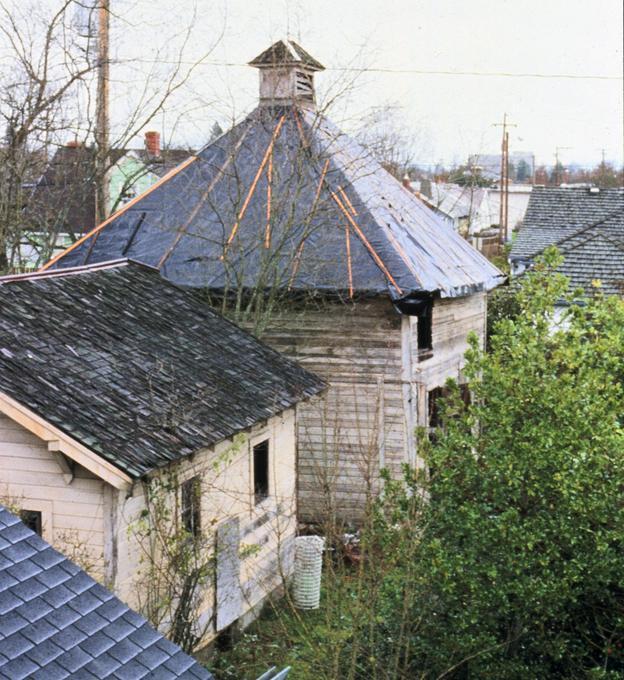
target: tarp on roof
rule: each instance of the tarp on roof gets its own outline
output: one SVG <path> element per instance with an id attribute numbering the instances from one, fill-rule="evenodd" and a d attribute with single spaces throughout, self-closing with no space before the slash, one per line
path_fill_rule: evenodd
<path id="1" fill-rule="evenodd" d="M 504 277 L 493 265 L 382 168 L 366 150 L 317 113 L 293 107 L 262 107 L 200 152 L 194 161 L 186 164 L 63 255 L 50 266 L 66 267 L 130 257 L 159 268 L 168 279 L 183 285 L 216 289 L 286 287 L 293 290 L 311 290 L 389 293 L 394 300 L 420 293 L 437 293 L 444 297 L 462 296 L 496 287 Z"/>

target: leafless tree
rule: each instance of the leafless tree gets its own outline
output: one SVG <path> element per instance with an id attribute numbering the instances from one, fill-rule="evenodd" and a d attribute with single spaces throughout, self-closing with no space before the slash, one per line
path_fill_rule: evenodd
<path id="1" fill-rule="evenodd" d="M 90 169 L 83 176 L 91 191 L 106 182 L 108 173 L 141 130 L 150 125 L 169 105 L 177 92 L 192 81 L 198 65 L 205 60 L 221 37 L 218 30 L 202 54 L 189 58 L 190 47 L 195 36 L 196 24 L 194 13 L 164 41 L 161 49 L 152 50 L 151 66 L 142 70 L 139 84 L 132 82 L 128 65 L 123 59 L 123 40 L 118 39 L 120 57 L 110 58 L 113 73 L 117 68 L 120 77 L 111 77 L 110 88 L 112 96 L 125 102 L 122 123 L 113 125 L 104 146 L 101 135 L 96 135 L 97 110 L 102 98 L 96 97 L 96 76 L 100 64 L 96 50 L 99 0 L 57 0 L 49 4 L 8 0 L 0 3 L 0 46 L 3 56 L 0 66 L 0 124 L 4 133 L 0 149 L 0 271 L 26 264 L 20 258 L 20 242 L 29 237 L 40 264 L 50 256 L 62 227 L 59 218 L 66 197 L 57 194 L 48 211 L 41 207 L 31 206 L 30 214 L 24 212 L 32 189 L 55 150 L 70 140 L 87 150 L 84 161 Z M 111 6 L 111 33 L 120 36 L 130 27 L 125 17 L 116 12 L 114 0 Z M 176 113 L 173 106 L 169 110 L 174 118 Z M 78 234 L 68 234 L 73 240 Z M 68 192 L 76 191 L 75 184 Z"/>

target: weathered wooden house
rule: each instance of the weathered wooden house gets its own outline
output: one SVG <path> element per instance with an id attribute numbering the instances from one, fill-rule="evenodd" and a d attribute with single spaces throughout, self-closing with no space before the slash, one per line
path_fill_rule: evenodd
<path id="1" fill-rule="evenodd" d="M 0 279 L 0 495 L 4 504 L 19 508 L 25 522 L 58 550 L 73 558 L 130 605 L 162 623 L 164 631 L 176 624 L 175 611 L 194 625 L 188 633 L 206 641 L 241 617 L 247 615 L 291 573 L 296 526 L 295 411 L 300 402 L 323 389 L 323 382 L 214 312 L 194 294 L 165 281 L 157 271 L 141 264 L 123 262 Z M 186 614 L 176 606 L 186 592 Z"/>
<path id="2" fill-rule="evenodd" d="M 386 466 L 398 475 L 402 462 L 417 463 L 414 427 L 428 424 L 429 396 L 450 377 L 460 378 L 468 333 L 473 331 L 483 338 L 486 318 L 486 293 L 504 279 L 498 270 L 379 165 L 364 148 L 342 132 L 315 108 L 314 74 L 324 67 L 293 41 L 279 41 L 251 62 L 260 72 L 260 104 L 246 118 L 46 266 L 50 267 L 83 265 L 128 256 L 157 267 L 171 281 L 207 291 L 243 323 L 254 323 L 268 343 L 326 378 L 332 385 L 323 399 L 312 400 L 298 410 L 298 456 L 299 512 L 301 520 L 320 520 L 328 511 L 343 519 L 358 521 L 368 493 L 377 489 L 379 467 Z"/>
<path id="3" fill-rule="evenodd" d="M 10 512 L 0 505 L 0 600 L 2 615 L 0 630 L 0 677 L 10 680 L 50 680 L 54 678 L 164 678 L 183 680 L 212 680 L 213 676 L 196 661 L 154 629 L 145 619 L 129 608 L 76 564 L 57 551 Z"/>

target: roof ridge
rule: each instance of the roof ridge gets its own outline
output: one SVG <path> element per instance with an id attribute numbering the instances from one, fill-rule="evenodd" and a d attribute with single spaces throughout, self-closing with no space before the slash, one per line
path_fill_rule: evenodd
<path id="1" fill-rule="evenodd" d="M 618 249 L 624 251 L 624 243 L 614 239 L 600 229 L 594 233 L 588 233 L 585 238 L 577 243 L 568 244 L 567 248 L 562 248 L 560 252 L 565 253 L 570 252 L 597 238 L 601 238 L 607 241 L 613 245 Z M 577 234 L 569 237 L 564 240 L 571 240 Z"/>
<path id="2" fill-rule="evenodd" d="M 42 269 L 31 272 L 27 272 L 20 274 L 13 274 L 0 277 L 0 285 L 27 280 L 35 280 L 47 278 L 51 278 L 83 273 L 89 271 L 94 271 L 124 266 L 130 263 L 144 266 L 151 269 L 156 269 L 150 265 L 128 258 L 117 258 L 117 259 L 96 263 L 58 269 Z"/>
<path id="3" fill-rule="evenodd" d="M 601 225 L 601 224 L 615 216 L 621 213 L 624 217 L 624 209 L 622 207 L 590 224 L 580 228 L 579 230 L 567 235 L 556 241 L 551 245 L 558 246 L 562 244 L 569 239 L 573 238 L 580 235 L 584 232 Z"/>

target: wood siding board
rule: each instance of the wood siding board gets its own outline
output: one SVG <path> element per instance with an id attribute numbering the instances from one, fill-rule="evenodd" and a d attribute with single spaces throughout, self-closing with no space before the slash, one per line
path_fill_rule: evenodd
<path id="1" fill-rule="evenodd" d="M 376 297 L 352 303 L 328 303 L 320 309 L 295 310 L 285 307 L 270 320 L 261 339 L 328 380 L 330 387 L 323 396 L 301 405 L 298 411 L 298 472 L 300 520 L 319 521 L 321 509 L 333 507 L 342 520 L 357 520 L 367 489 L 375 486 L 380 464 L 387 466 L 394 474 L 401 475 L 401 465 L 407 461 L 418 464 L 414 433 L 415 426 L 426 424 L 426 390 L 442 384 L 450 377 L 461 376 L 468 332 L 475 331 L 483 337 L 485 319 L 484 294 L 433 302 L 433 357 L 419 363 L 415 317 L 401 317 L 387 297 Z"/>

